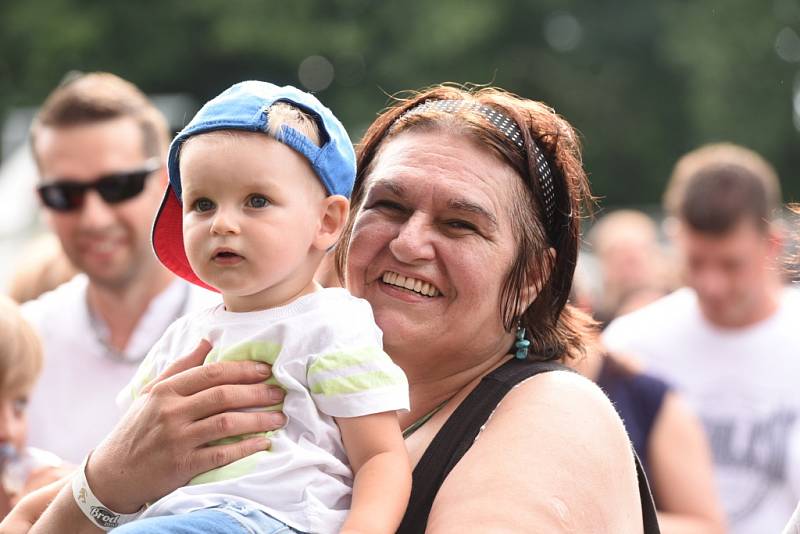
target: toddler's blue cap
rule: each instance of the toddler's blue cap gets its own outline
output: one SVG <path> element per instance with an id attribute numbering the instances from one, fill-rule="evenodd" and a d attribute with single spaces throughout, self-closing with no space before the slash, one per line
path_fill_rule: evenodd
<path id="1" fill-rule="evenodd" d="M 174 273 L 198 285 L 209 287 L 198 278 L 190 267 L 184 250 L 182 232 L 181 184 L 179 158 L 182 144 L 192 136 L 219 130 L 236 130 L 267 133 L 269 121 L 269 107 L 278 102 L 285 102 L 308 114 L 316 123 L 320 134 L 321 146 L 317 146 L 303 134 L 286 124 L 282 125 L 276 138 L 305 157 L 329 194 L 350 197 L 356 174 L 355 155 L 352 143 L 343 125 L 315 96 L 291 86 L 282 87 L 262 81 L 245 81 L 234 85 L 204 105 L 185 128 L 177 135 L 170 145 L 168 159 L 169 183 L 153 226 L 152 239 L 154 251 L 161 262 Z"/>
<path id="2" fill-rule="evenodd" d="M 286 102 L 305 112 L 314 119 L 320 130 L 321 146 L 317 146 L 304 135 L 287 124 L 281 127 L 278 139 L 305 157 L 325 187 L 329 194 L 350 197 L 356 173 L 355 155 L 352 143 L 344 127 L 334 114 L 315 97 L 292 86 L 280 87 L 270 83 L 258 81 L 246 81 L 234 85 L 204 105 L 187 126 L 175 137 L 170 146 L 168 160 L 170 183 L 180 199 L 181 192 L 179 159 L 181 144 L 191 136 L 218 130 L 239 130 L 255 132 L 266 132 L 269 124 L 269 109 L 275 102 Z"/>

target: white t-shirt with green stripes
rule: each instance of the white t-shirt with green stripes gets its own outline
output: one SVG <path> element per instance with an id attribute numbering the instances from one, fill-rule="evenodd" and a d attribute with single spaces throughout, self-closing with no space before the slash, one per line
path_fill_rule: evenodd
<path id="1" fill-rule="evenodd" d="M 271 363 L 273 375 L 267 382 L 278 384 L 287 391 L 283 405 L 271 408 L 282 410 L 288 422 L 282 429 L 268 433 L 272 445 L 270 450 L 257 453 L 228 465 L 200 475 L 189 484 L 162 498 L 147 509 L 145 516 L 177 514 L 239 500 L 258 506 L 270 515 L 301 531 L 318 533 L 337 532 L 349 511 L 353 477 L 334 417 L 354 417 L 409 408 L 408 387 L 405 375 L 382 350 L 382 333 L 375 323 L 369 303 L 351 296 L 345 289 L 329 288 L 306 295 L 282 307 L 245 313 L 227 312 L 222 305 L 190 314 L 175 322 L 148 354 L 130 384 L 119 395 L 118 402 L 129 405 L 144 385 L 159 374 L 175 359 L 190 352 L 201 338 L 208 339 L 214 347 L 205 361 L 252 359 Z"/>

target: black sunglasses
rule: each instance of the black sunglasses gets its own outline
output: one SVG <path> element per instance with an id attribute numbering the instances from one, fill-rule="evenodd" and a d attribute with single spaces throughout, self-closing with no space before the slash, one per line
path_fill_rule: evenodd
<path id="1" fill-rule="evenodd" d="M 105 175 L 92 182 L 78 182 L 66 180 L 61 180 L 38 185 L 37 190 L 43 204 L 53 210 L 63 212 L 73 211 L 82 207 L 86 192 L 90 189 L 94 189 L 106 203 L 111 204 L 119 203 L 137 196 L 143 191 L 147 177 L 160 168 L 161 164 L 157 158 L 147 161 L 142 169 Z"/>

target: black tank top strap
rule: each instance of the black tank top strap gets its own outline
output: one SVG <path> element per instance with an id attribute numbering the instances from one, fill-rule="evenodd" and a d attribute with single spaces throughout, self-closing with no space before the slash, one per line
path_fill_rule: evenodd
<path id="1" fill-rule="evenodd" d="M 557 370 L 573 371 L 562 364 L 554 362 L 534 362 L 511 359 L 484 377 L 479 384 L 458 407 L 439 431 L 414 469 L 412 491 L 408 507 L 397 533 L 402 534 L 420 534 L 425 532 L 429 513 L 434 499 L 446 477 L 471 446 L 492 413 L 505 395 L 516 385 L 526 379 L 541 373 Z M 652 497 L 638 459 L 635 459 L 646 534 L 659 534 Z"/>

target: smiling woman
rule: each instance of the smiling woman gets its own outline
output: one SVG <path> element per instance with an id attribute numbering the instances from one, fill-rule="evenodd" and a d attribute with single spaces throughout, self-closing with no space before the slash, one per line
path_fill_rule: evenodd
<path id="1" fill-rule="evenodd" d="M 592 322 L 566 304 L 576 259 L 581 209 L 590 197 L 576 136 L 570 125 L 545 105 L 490 88 L 474 92 L 443 86 L 419 93 L 385 111 L 367 131 L 358 151 L 358 174 L 353 193 L 351 219 L 337 250 L 337 268 L 352 293 L 368 300 L 384 333 L 384 348 L 409 376 L 413 409 L 400 417 L 415 472 L 411 503 L 399 532 L 451 532 L 460 529 L 525 532 L 657 532 L 646 484 L 637 499 L 634 465 L 624 431 L 606 401 L 593 387 L 552 362 L 581 357 Z M 503 504 L 515 501 L 514 514 Z"/>

